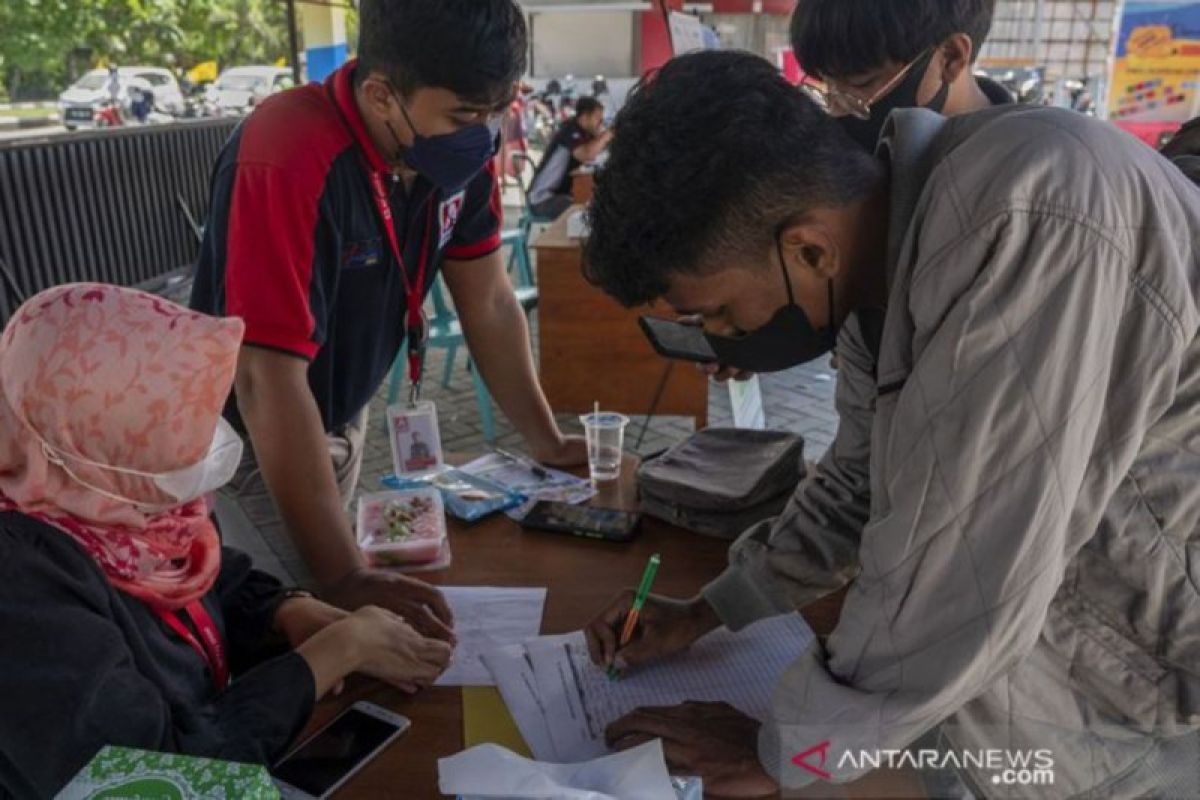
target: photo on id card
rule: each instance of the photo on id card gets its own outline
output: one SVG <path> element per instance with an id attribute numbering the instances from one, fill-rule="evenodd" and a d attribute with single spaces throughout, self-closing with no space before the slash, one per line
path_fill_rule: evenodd
<path id="1" fill-rule="evenodd" d="M 394 471 L 398 475 L 426 472 L 442 465 L 443 459 L 436 407 L 432 401 L 422 401 L 413 406 L 399 404 L 388 407 L 388 429 L 393 458 Z"/>

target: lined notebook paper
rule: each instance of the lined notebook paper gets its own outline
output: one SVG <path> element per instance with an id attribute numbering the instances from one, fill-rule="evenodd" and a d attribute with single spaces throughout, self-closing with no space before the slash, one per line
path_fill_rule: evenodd
<path id="1" fill-rule="evenodd" d="M 709 634 L 685 652 L 670 659 L 627 672 L 620 681 L 608 681 L 605 671 L 591 664 L 582 632 L 532 639 L 520 647 L 512 647 L 484 656 L 499 688 L 537 758 L 568 761 L 591 758 L 605 753 L 604 731 L 608 724 L 642 705 L 674 705 L 688 700 L 725 701 L 760 721 L 768 716 L 773 688 L 785 669 L 807 649 L 814 636 L 799 614 L 765 619 L 735 634 L 723 629 Z"/>

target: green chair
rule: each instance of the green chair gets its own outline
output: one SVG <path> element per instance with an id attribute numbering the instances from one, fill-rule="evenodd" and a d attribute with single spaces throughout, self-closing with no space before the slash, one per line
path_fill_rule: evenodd
<path id="1" fill-rule="evenodd" d="M 539 297 L 528 249 L 528 232 L 519 227 L 502 231 L 501 236 L 501 245 L 511 247 L 507 270 L 513 281 L 514 294 L 528 319 L 538 305 Z M 455 315 L 447 309 L 439 282 L 434 285 L 433 303 L 438 316 L 446 315 L 456 319 Z M 453 371 L 457 348 L 449 349 L 443 375 L 442 387 L 448 387 Z"/>
<path id="2" fill-rule="evenodd" d="M 449 385 L 458 348 L 465 344 L 461 323 L 454 311 L 449 308 L 445 300 L 443 280 L 439 273 L 430 292 L 434 312 L 429 322 L 426 350 L 439 348 L 447 350 L 443 376 L 443 386 Z M 474 365 L 468 362 L 468 369 L 471 373 L 481 420 L 481 425 L 485 440 L 490 442 L 495 440 L 495 422 L 490 395 L 486 386 Z M 394 404 L 399 397 L 401 386 L 407 370 L 406 350 L 403 345 L 391 369 L 387 399 L 388 405 Z"/>
<path id="3" fill-rule="evenodd" d="M 507 269 L 511 273 L 516 272 L 516 285 L 518 289 L 535 286 L 529 242 L 534 224 L 548 224 L 554 222 L 553 218 L 535 215 L 531 209 L 528 196 L 529 186 L 525 178 L 525 166 L 537 169 L 534 160 L 525 153 L 517 152 L 510 155 L 514 163 L 522 201 L 522 212 L 515 228 L 504 231 L 501 241 L 512 246 Z"/>

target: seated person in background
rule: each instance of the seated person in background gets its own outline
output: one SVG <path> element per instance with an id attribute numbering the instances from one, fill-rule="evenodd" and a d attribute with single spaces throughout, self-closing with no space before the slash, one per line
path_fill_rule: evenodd
<path id="1" fill-rule="evenodd" d="M 234 374 L 243 328 L 240 320 L 207 317 L 135 290 L 80 283 L 47 290 L 19 308 L 0 340 L 0 685 L 0 796 L 51 797 L 106 744 L 265 764 L 279 757 L 308 719 L 314 702 L 354 672 L 367 673 L 410 692 L 433 681 L 449 661 L 450 645 L 422 637 L 391 612 L 367 606 L 350 615 L 302 593 L 286 592 L 274 578 L 253 569 L 246 555 L 222 547 L 204 497 L 231 476 L 239 461 L 241 440 L 220 417 Z"/>
<path id="2" fill-rule="evenodd" d="M 1194 797 L 1200 782 L 1200 281 L 1200 193 L 1162 157 L 1114 126 L 1066 110 L 1012 105 L 946 119 L 923 108 L 894 111 L 873 158 L 765 59 L 720 50 L 676 57 L 632 94 L 615 122 L 619 134 L 589 209 L 588 276 L 627 307 L 663 300 L 681 313 L 701 313 L 707 330 L 795 365 L 839 347 L 837 438 L 779 517 L 753 526 L 731 547 L 729 568 L 696 596 L 678 600 L 652 596 L 640 612 L 638 633 L 626 648 L 616 644 L 633 593 L 621 595 L 594 620 L 587 633 L 594 661 L 623 668 L 676 653 L 721 624 L 735 630 L 774 614 L 790 613 L 848 584 L 837 627 L 785 670 L 763 724 L 726 705 L 697 704 L 637 711 L 607 729 L 608 740 L 619 749 L 660 737 L 672 769 L 702 776 L 708 793 L 744 797 L 858 777 L 878 755 L 916 745 L 962 773 L 975 797 Z M 1020 761 L 1051 772 L 1050 781 L 1016 785 L 1000 771 Z M 961 756 L 1000 750 L 1002 767 Z"/>
<path id="3" fill-rule="evenodd" d="M 535 215 L 546 218 L 556 218 L 572 205 L 572 173 L 582 165 L 594 161 L 607 147 L 612 138 L 612 131 L 604 128 L 604 107 L 596 98 L 584 97 L 577 102 L 575 117 L 561 125 L 550 141 L 533 177 L 529 191 L 530 208 Z"/>

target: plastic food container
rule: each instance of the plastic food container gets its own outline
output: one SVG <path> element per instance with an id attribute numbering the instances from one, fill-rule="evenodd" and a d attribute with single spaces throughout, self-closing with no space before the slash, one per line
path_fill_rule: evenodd
<path id="1" fill-rule="evenodd" d="M 411 565 L 431 562 L 439 556 L 446 541 L 447 531 L 442 498 L 438 490 L 430 488 L 364 494 L 359 500 L 357 515 L 357 537 L 360 548 L 375 565 Z"/>

